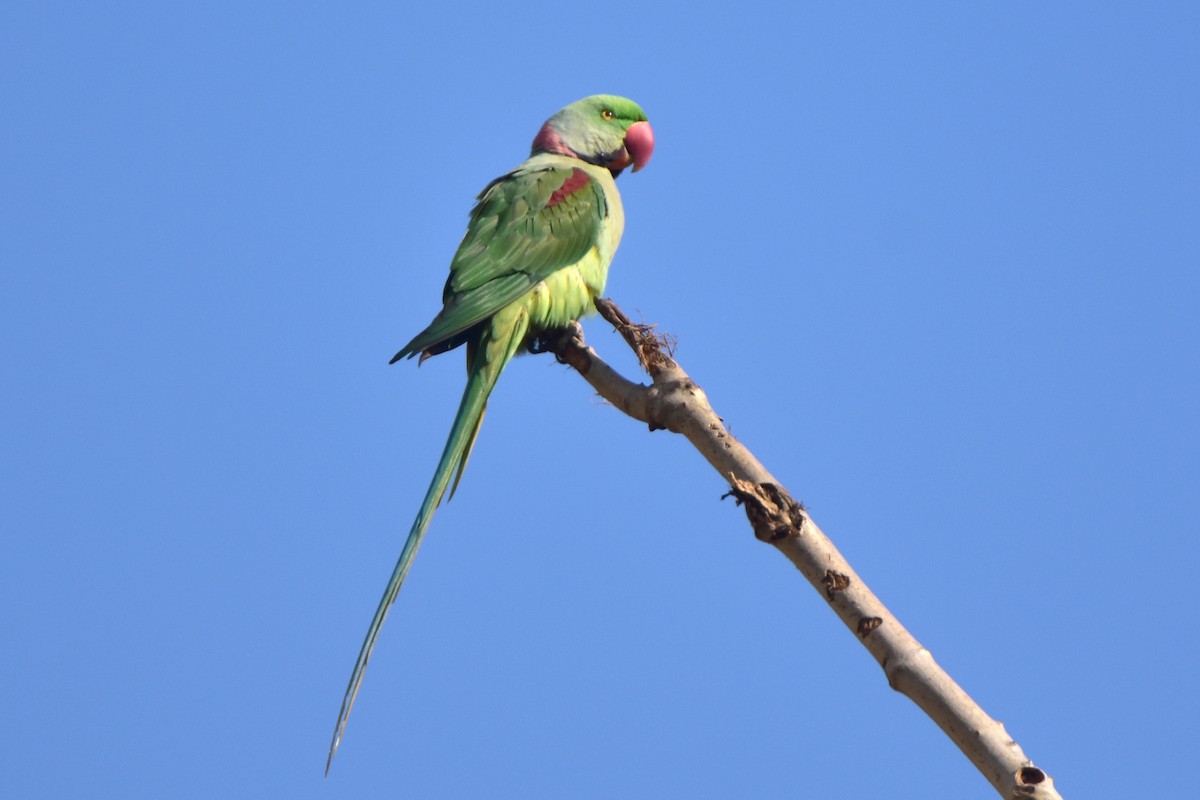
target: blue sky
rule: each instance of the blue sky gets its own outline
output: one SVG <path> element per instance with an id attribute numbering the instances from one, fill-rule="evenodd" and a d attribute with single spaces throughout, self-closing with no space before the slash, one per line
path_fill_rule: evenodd
<path id="1" fill-rule="evenodd" d="M 678 337 L 677 354 L 732 429 L 807 506 L 878 595 L 1071 797 L 1111 795 L 1114 764 L 1136 764 L 1145 795 L 1178 796 L 1194 784 L 1174 754 L 1194 737 L 1196 648 L 1190 632 L 1198 553 L 1200 221 L 1200 11 L 1191 3 L 716 5 L 669 3 L 569 10 L 560 3 L 445 5 L 7 3 L 0 12 L 0 328 L 0 504 L 5 522 L 0 577 L 6 797 L 880 797 L 988 797 L 992 790 L 925 716 L 887 687 L 880 669 L 783 557 L 754 539 L 721 481 L 680 438 L 646 429 L 600 403 L 582 379 L 543 356 L 518 359 L 500 383 L 460 494 L 440 511 L 384 632 L 331 777 L 322 777 L 326 746 L 353 658 L 441 448 L 462 384 L 460 355 L 388 367 L 387 358 L 430 320 L 475 192 L 523 159 L 538 125 L 558 107 L 594 91 L 626 94 L 644 105 L 658 134 L 654 162 L 620 181 L 629 222 L 607 292 L 629 312 Z M 588 341 L 630 374 L 634 362 L 605 324 L 589 321 Z"/>

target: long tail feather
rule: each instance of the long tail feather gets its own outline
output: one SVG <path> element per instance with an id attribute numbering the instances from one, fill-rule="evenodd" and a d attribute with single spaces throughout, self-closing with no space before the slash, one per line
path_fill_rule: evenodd
<path id="1" fill-rule="evenodd" d="M 469 351 L 468 380 L 445 447 L 426 494 L 364 639 L 344 696 L 332 739 L 325 770 L 327 774 L 344 732 L 347 722 L 380 630 L 390 608 L 398 594 L 435 511 L 447 489 L 452 475 L 456 486 L 476 438 L 488 398 L 502 370 L 518 349 L 528 328 L 527 315 L 519 312 L 500 338 L 495 336 L 495 325 L 485 336 L 485 341 Z"/>
<path id="2" fill-rule="evenodd" d="M 471 454 L 486 411 L 486 402 L 475 421 L 474 430 L 470 433 L 464 448 L 462 456 L 458 463 L 455 476 L 449 490 L 448 502 L 453 499 L 463 475 Z M 475 355 L 479 346 L 478 342 L 472 341 L 466 345 L 467 355 L 468 378 L 475 360 Z"/>

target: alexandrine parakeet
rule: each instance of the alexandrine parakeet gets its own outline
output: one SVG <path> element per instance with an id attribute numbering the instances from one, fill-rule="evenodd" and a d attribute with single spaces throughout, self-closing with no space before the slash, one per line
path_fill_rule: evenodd
<path id="1" fill-rule="evenodd" d="M 637 171 L 648 163 L 653 149 L 653 132 L 641 107 L 626 98 L 597 94 L 578 101 L 555 113 L 538 131 L 529 160 L 485 186 L 471 214 L 468 229 L 452 261 L 443 293 L 443 307 L 430 324 L 395 355 L 391 362 L 419 355 L 421 360 L 466 344 L 467 382 L 445 448 L 359 652 L 337 719 L 326 768 L 336 751 L 384 618 L 396 597 L 433 515 L 452 480 L 456 488 L 477 435 L 490 393 L 505 365 L 537 335 L 563 328 L 593 310 L 593 300 L 604 291 L 608 268 L 622 236 L 624 216 L 614 179 L 628 166 Z"/>

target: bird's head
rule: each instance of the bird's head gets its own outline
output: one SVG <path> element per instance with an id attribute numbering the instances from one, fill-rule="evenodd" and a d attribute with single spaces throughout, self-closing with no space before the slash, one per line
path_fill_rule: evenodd
<path id="1" fill-rule="evenodd" d="M 547 152 L 571 156 L 608 169 L 617 177 L 625 167 L 632 166 L 634 173 L 647 164 L 653 152 L 654 136 L 644 111 L 634 102 L 622 97 L 610 95 L 593 95 L 568 105 L 545 122 L 534 141 L 532 149 L 533 154 Z"/>

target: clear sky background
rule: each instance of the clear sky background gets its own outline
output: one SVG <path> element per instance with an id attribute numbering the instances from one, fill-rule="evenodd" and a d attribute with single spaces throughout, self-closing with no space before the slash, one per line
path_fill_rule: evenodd
<path id="1" fill-rule="evenodd" d="M 645 106 L 658 136 L 654 162 L 620 181 L 629 223 L 607 290 L 627 311 L 678 337 L 677 355 L 733 430 L 801 500 L 889 607 L 1071 797 L 1186 796 L 1197 716 L 1195 619 L 1200 481 L 1200 6 L 1194 3 L 792 4 L 206 3 L 5 3 L 0 11 L 0 471 L 0 618 L 5 749 L 0 794 L 13 798 L 681 797 L 990 797 L 993 791 L 931 722 L 887 685 L 879 668 L 791 565 L 753 537 L 718 477 L 680 437 L 648 430 L 601 403 L 582 379 L 546 356 L 519 358 L 501 380 L 460 494 L 440 511 L 382 637 L 330 778 L 321 772 L 348 671 L 443 444 L 464 377 L 460 354 L 388 367 L 388 358 L 431 318 L 475 192 L 522 160 L 541 121 L 564 104 L 596 91 L 626 94 Z M 588 341 L 632 376 L 634 360 L 601 320 L 586 322 Z"/>

